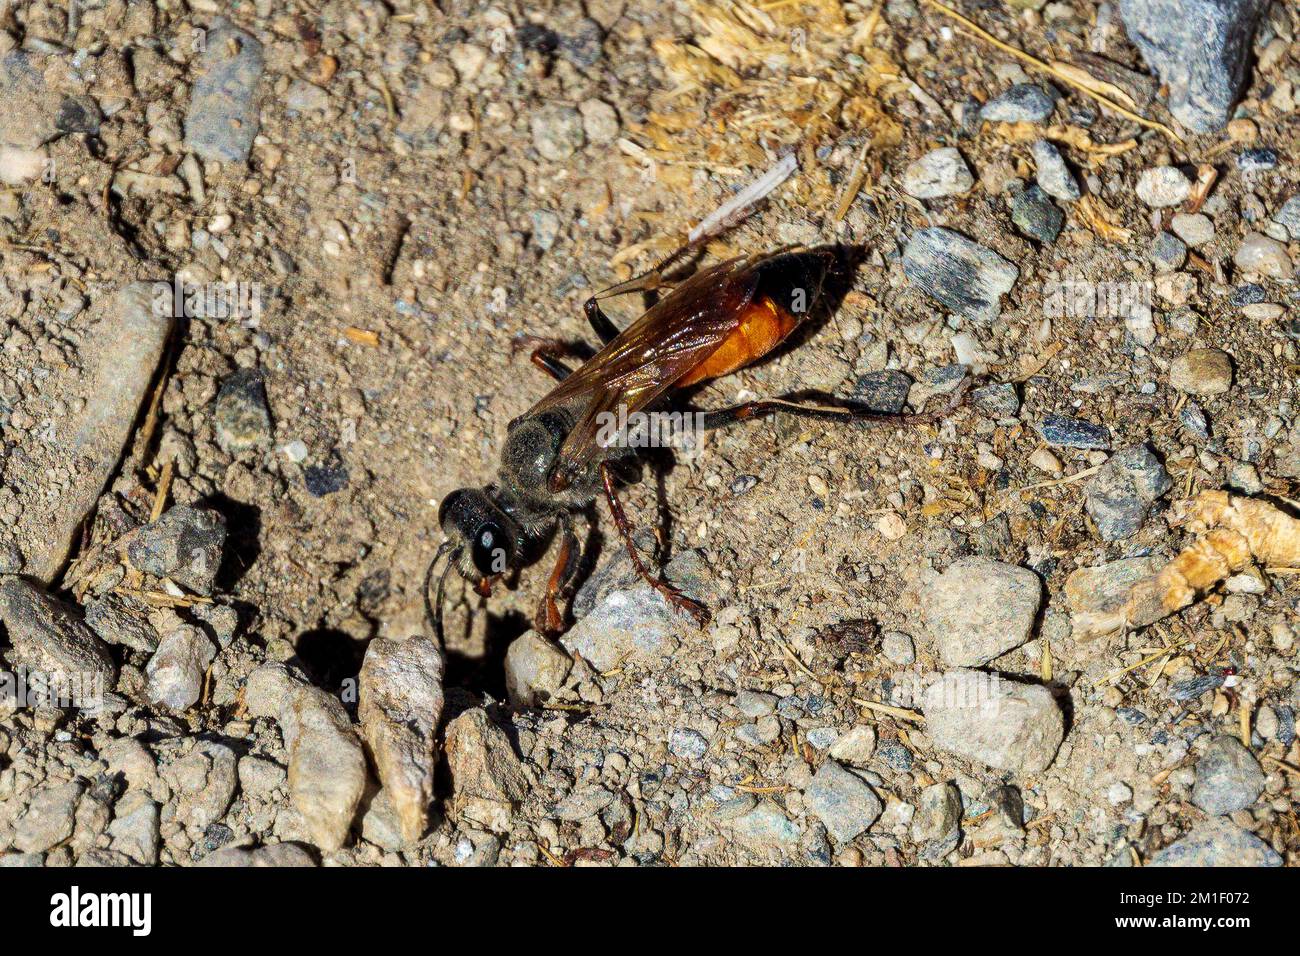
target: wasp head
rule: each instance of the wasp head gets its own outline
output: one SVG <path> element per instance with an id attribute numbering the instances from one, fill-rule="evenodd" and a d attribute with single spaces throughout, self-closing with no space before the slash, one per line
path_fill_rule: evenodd
<path id="1" fill-rule="evenodd" d="M 440 505 L 438 520 L 446 539 L 429 566 L 425 582 L 426 608 L 440 642 L 442 638 L 442 598 L 446 576 L 453 566 L 486 597 L 492 580 L 514 569 L 520 556 L 523 535 L 520 526 L 495 502 L 491 489 L 464 488 L 451 492 Z M 429 586 L 438 560 L 449 553 L 449 560 L 438 580 L 436 603 L 429 604 Z"/>
<path id="2" fill-rule="evenodd" d="M 496 502 L 488 489 L 466 489 L 453 490 L 442 502 L 439 509 L 439 522 L 452 552 L 452 561 L 465 579 L 481 586 L 487 581 L 506 573 L 514 568 L 518 559 L 522 533 L 518 525 Z"/>

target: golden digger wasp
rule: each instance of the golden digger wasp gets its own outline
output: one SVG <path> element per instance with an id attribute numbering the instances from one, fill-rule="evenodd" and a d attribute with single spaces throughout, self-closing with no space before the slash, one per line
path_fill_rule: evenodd
<path id="1" fill-rule="evenodd" d="M 492 581 L 539 560 L 559 530 L 559 554 L 533 625 L 539 632 L 554 635 L 565 629 L 559 601 L 571 591 L 580 555 L 572 521 L 602 494 L 637 573 L 678 609 L 690 614 L 703 627 L 710 612 L 647 568 L 633 543 L 632 527 L 617 494 L 617 465 L 639 453 L 635 442 L 610 441 L 601 426 L 615 416 L 667 406 L 682 389 L 747 367 L 775 350 L 819 306 L 828 277 L 847 260 L 850 247 L 832 247 L 735 257 L 703 269 L 677 284 L 622 331 L 600 308 L 601 299 L 636 292 L 652 293 L 669 285 L 668 272 L 674 262 L 701 249 L 709 235 L 692 240 L 649 272 L 600 292 L 585 302 L 584 315 L 603 345 L 588 361 L 573 369 L 563 360 L 575 350 L 566 342 L 529 337 L 532 362 L 558 380 L 554 388 L 509 425 L 496 483 L 453 491 L 441 502 L 438 520 L 446 538 L 429 567 L 424 589 L 426 608 L 437 633 L 442 639 L 442 599 L 446 575 L 453 566 L 486 597 Z M 946 408 L 935 414 L 886 414 L 855 404 L 809 404 L 787 398 L 761 399 L 703 412 L 697 419 L 705 431 L 779 412 L 817 419 L 902 424 L 932 421 L 955 408 L 967 388 L 964 382 Z M 431 606 L 429 593 L 435 566 L 444 555 L 450 555 Z"/>

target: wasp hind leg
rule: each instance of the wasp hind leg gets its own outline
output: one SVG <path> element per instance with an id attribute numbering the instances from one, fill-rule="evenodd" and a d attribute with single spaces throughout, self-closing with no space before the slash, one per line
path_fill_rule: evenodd
<path id="1" fill-rule="evenodd" d="M 634 544 L 631 525 L 616 492 L 612 470 L 608 462 L 601 462 L 600 473 L 606 497 L 613 519 L 636 571 L 647 583 L 667 599 L 672 606 L 689 614 L 700 627 L 707 626 L 711 616 L 706 607 L 682 593 L 670 583 L 650 573 L 643 562 Z"/>
<path id="2" fill-rule="evenodd" d="M 774 414 L 782 413 L 815 420 L 866 423 L 883 425 L 908 426 L 935 423 L 950 414 L 961 405 L 973 380 L 968 376 L 957 388 L 947 403 L 935 412 L 913 413 L 893 413 L 881 412 L 854 405 L 813 404 L 782 398 L 759 399 L 702 413 L 701 427 L 707 431 Z"/>
<path id="3" fill-rule="evenodd" d="M 600 291 L 586 300 L 583 307 L 585 315 L 594 332 L 603 344 L 607 344 L 622 331 L 600 308 L 599 301 L 605 299 L 636 292 L 651 293 L 674 284 L 666 276 L 669 267 L 683 257 L 700 249 L 717 234 L 710 232 L 680 247 L 650 269 L 632 278 Z"/>

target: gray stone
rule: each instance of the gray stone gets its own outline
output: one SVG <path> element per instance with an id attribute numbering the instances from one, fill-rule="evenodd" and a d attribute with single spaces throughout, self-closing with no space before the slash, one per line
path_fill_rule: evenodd
<path id="1" fill-rule="evenodd" d="M 876 745 L 876 733 L 873 727 L 866 725 L 856 725 L 836 740 L 829 750 L 829 755 L 836 760 L 854 767 L 865 767 L 873 757 Z"/>
<path id="2" fill-rule="evenodd" d="M 191 752 L 163 769 L 162 776 L 175 794 L 174 820 L 186 827 L 206 827 L 220 820 L 230 805 L 237 787 L 237 758 L 229 746 L 213 741 L 201 741 Z"/>
<path id="3" fill-rule="evenodd" d="M 981 557 L 971 557 L 953 562 L 924 592 L 922 602 L 927 625 L 945 663 L 953 667 L 980 666 L 1029 640 L 1042 599 L 1042 586 L 1037 575 L 1026 569 Z"/>
<path id="4" fill-rule="evenodd" d="M 1016 417 L 1020 409 L 1020 399 L 1013 384 L 1007 383 L 999 383 L 978 388 L 971 392 L 971 400 L 981 411 L 997 419 L 1007 419 Z"/>
<path id="5" fill-rule="evenodd" d="M 71 838 L 74 829 L 76 808 L 84 789 L 81 783 L 74 781 L 57 786 L 44 788 L 35 792 L 24 815 L 18 819 L 14 827 L 13 847 L 24 853 L 43 853 Z"/>
<path id="6" fill-rule="evenodd" d="M 553 809 L 552 815 L 560 821 L 577 822 L 593 817 L 611 804 L 614 799 L 613 793 L 602 787 L 593 786 L 576 789 L 558 802 Z"/>
<path id="7" fill-rule="evenodd" d="M 505 733 L 492 722 L 483 708 L 473 708 L 464 712 L 448 724 L 445 737 L 445 748 L 453 785 L 452 810 L 464 822 L 499 833 L 509 831 L 513 813 L 528 787 L 522 765 Z"/>
<path id="8" fill-rule="evenodd" d="M 237 769 L 240 787 L 247 796 L 266 798 L 284 787 L 287 780 L 286 768 L 267 758 L 250 755 L 240 758 Z"/>
<path id="9" fill-rule="evenodd" d="M 300 112 L 322 112 L 328 109 L 330 103 L 328 92 L 322 88 L 304 80 L 299 79 L 293 81 L 285 93 L 285 109 Z"/>
<path id="10" fill-rule="evenodd" d="M 555 644 L 535 631 L 528 631 L 510 644 L 505 657 L 505 680 L 507 693 L 512 704 L 517 707 L 536 707 L 552 699 L 562 686 L 573 665 L 571 657 Z"/>
<path id="11" fill-rule="evenodd" d="M 1078 184 L 1056 146 L 1046 139 L 1038 139 L 1029 147 L 1036 166 L 1036 182 L 1043 191 L 1054 198 L 1069 202 L 1077 201 L 1081 195 Z"/>
<path id="12" fill-rule="evenodd" d="M 751 846 L 766 848 L 785 849 L 798 843 L 800 831 L 775 804 L 768 800 L 762 800 L 750 810 L 730 819 L 730 824 L 738 839 Z"/>
<path id="13" fill-rule="evenodd" d="M 139 864 L 149 866 L 157 865 L 159 857 L 160 827 L 158 805 L 146 794 L 135 790 L 129 791 L 118 800 L 114 807 L 114 818 L 107 828 L 111 840 L 110 849 L 120 853 Z"/>
<path id="14" fill-rule="evenodd" d="M 1191 801 L 1211 815 L 1225 815 L 1248 807 L 1256 801 L 1265 786 L 1265 776 L 1258 762 L 1236 737 L 1224 735 L 1215 738 L 1196 764 L 1196 772 Z"/>
<path id="15" fill-rule="evenodd" d="M 916 198 L 932 199 L 967 193 L 973 186 L 975 180 L 957 148 L 945 147 L 930 151 L 908 166 L 902 176 L 902 185 L 905 192 Z"/>
<path id="16" fill-rule="evenodd" d="M 1162 208 L 1179 205 L 1187 199 L 1191 190 L 1191 182 L 1177 167 L 1167 166 L 1147 168 L 1139 174 L 1135 190 L 1139 199 L 1148 206 L 1155 208 Z"/>
<path id="17" fill-rule="evenodd" d="M 747 690 L 740 690 L 733 699 L 733 704 L 744 716 L 754 719 L 769 715 L 774 713 L 777 701 L 777 696 L 767 693 Z"/>
<path id="18" fill-rule="evenodd" d="M 1172 272 L 1182 267 L 1187 257 L 1187 247 L 1177 236 L 1165 231 L 1160 231 L 1151 244 L 1149 252 L 1149 257 L 1158 272 Z"/>
<path id="19" fill-rule="evenodd" d="M 1186 245 L 1195 247 L 1203 245 L 1211 241 L 1215 234 L 1215 228 L 1212 220 L 1202 213 L 1189 214 L 1185 213 L 1177 213 L 1172 218 L 1170 224 L 1172 230 Z"/>
<path id="20" fill-rule="evenodd" d="M 958 233 L 942 227 L 932 227 L 915 231 L 903 252 L 903 266 L 906 277 L 929 296 L 961 316 L 985 323 L 994 321 L 1000 313 L 1000 297 L 1011 291 L 1019 275 L 1018 268 L 1000 255 Z"/>
<path id="21" fill-rule="evenodd" d="M 203 595 L 211 595 L 221 564 L 227 532 L 225 518 L 216 510 L 177 504 L 154 521 L 142 527 L 127 548 L 128 559 L 134 568 L 160 578 L 167 578 L 190 591 Z"/>
<path id="22" fill-rule="evenodd" d="M 1054 447 L 1064 447 L 1091 450 L 1109 450 L 1111 446 L 1111 436 L 1108 428 L 1074 417 L 1059 415 L 1048 415 L 1037 428 L 1046 443 Z"/>
<path id="23" fill-rule="evenodd" d="M 85 622 L 101 639 L 110 644 L 124 646 L 132 650 L 152 654 L 158 645 L 158 634 L 144 617 L 144 611 L 119 596 L 109 594 L 85 604 Z"/>
<path id="24" fill-rule="evenodd" d="M 913 380 L 905 373 L 895 370 L 884 370 L 865 374 L 858 379 L 853 389 L 852 398 L 870 410 L 883 413 L 896 414 L 902 411 L 907 401 Z"/>
<path id="25" fill-rule="evenodd" d="M 60 103 L 59 95 L 45 86 L 41 61 L 24 50 L 13 48 L 0 59 L 0 100 L 7 106 L 0 114 L 0 147 L 8 146 L 23 150 L 34 150 L 58 136 L 57 113 Z"/>
<path id="26" fill-rule="evenodd" d="M 1269 278 L 1287 281 L 1292 280 L 1294 273 L 1294 267 L 1285 245 L 1277 240 L 1259 233 L 1249 232 L 1243 239 L 1234 255 L 1234 264 L 1245 273 L 1252 273 Z"/>
<path id="27" fill-rule="evenodd" d="M 93 360 L 93 367 L 78 369 L 76 382 L 85 397 L 84 405 L 60 425 L 65 463 L 60 470 L 71 479 L 53 501 L 27 496 L 43 494 L 47 484 L 43 479 L 19 486 L 17 504 L 21 515 L 14 529 L 14 538 L 26 553 L 25 573 L 48 585 L 57 578 L 88 514 L 95 508 L 106 482 L 114 470 L 133 431 L 142 401 L 149 391 L 172 325 L 172 316 L 153 310 L 153 284 L 142 282 L 127 285 L 101 308 L 97 303 L 90 310 L 99 319 L 84 331 L 79 355 Z"/>
<path id="28" fill-rule="evenodd" d="M 1008 199 L 1011 218 L 1016 227 L 1026 236 L 1039 242 L 1047 244 L 1054 243 L 1064 225 L 1064 213 L 1051 200 L 1046 192 L 1035 183 L 1025 187 L 1011 190 Z"/>
<path id="29" fill-rule="evenodd" d="M 992 674 L 966 670 L 949 671 L 926 689 L 923 700 L 926 729 L 935 747 L 974 760 L 993 768 L 1023 774 L 1036 774 L 1050 766 L 1064 737 L 1064 718 L 1050 691 L 1039 685 L 1011 682 Z"/>
<path id="30" fill-rule="evenodd" d="M 1207 417 L 1203 409 L 1196 402 L 1188 402 L 1178 416 L 1182 426 L 1196 439 L 1203 442 L 1209 439 L 1209 425 Z"/>
<path id="31" fill-rule="evenodd" d="M 51 680 L 60 678 L 89 690 L 98 682 L 101 688 L 111 687 L 116 679 L 117 669 L 108 646 L 81 621 L 71 607 L 23 578 L 0 577 L 0 618 L 21 663 Z"/>
<path id="32" fill-rule="evenodd" d="M 366 786 L 367 768 L 363 749 L 346 711 L 337 699 L 320 688 L 304 685 L 293 694 L 281 715 L 280 721 L 289 756 L 288 781 L 292 803 L 302 816 L 312 840 L 325 854 L 336 852 L 346 841 Z"/>
<path id="33" fill-rule="evenodd" d="M 412 841 L 408 840 L 404 834 L 401 822 L 386 789 L 380 789 L 373 796 L 363 810 L 361 822 L 361 836 L 363 840 L 390 851 L 397 852 L 411 845 Z"/>
<path id="34" fill-rule="evenodd" d="M 912 638 L 907 634 L 896 631 L 887 631 L 882 636 L 882 653 L 892 662 L 905 667 L 915 662 L 915 646 Z"/>
<path id="35" fill-rule="evenodd" d="M 708 740 L 697 731 L 687 728 L 676 728 L 670 732 L 668 747 L 671 754 L 683 760 L 698 760 L 703 758 L 708 750 Z"/>
<path id="36" fill-rule="evenodd" d="M 579 655 L 599 671 L 608 671 L 633 655 L 646 660 L 662 660 L 679 646 L 678 634 L 687 628 L 695 629 L 692 620 L 670 605 L 660 593 L 638 578 L 630 581 L 621 578 L 602 589 L 599 584 L 580 592 L 575 602 L 575 614 L 582 613 L 582 605 L 594 595 L 594 603 L 560 639 L 565 650 Z M 707 570 L 697 552 L 687 551 L 676 556 L 664 569 L 665 578 L 688 596 L 707 602 L 706 590 Z"/>
<path id="37" fill-rule="evenodd" d="M 279 843 L 256 848 L 231 847 L 211 852 L 196 865 L 207 867 L 308 867 L 315 866 L 316 862 L 309 852 L 301 846 L 291 843 Z"/>
<path id="38" fill-rule="evenodd" d="M 1291 240 L 1300 240 L 1300 195 L 1289 197 L 1273 216 L 1273 221 L 1285 228 Z"/>
<path id="39" fill-rule="evenodd" d="M 1153 503 L 1171 489 L 1172 481 L 1164 466 L 1148 446 L 1138 445 L 1116 452 L 1085 485 L 1085 507 L 1104 541 L 1115 541 L 1132 536 L 1140 530 Z"/>
<path id="40" fill-rule="evenodd" d="M 950 781 L 928 786 L 921 790 L 917 800 L 917 808 L 912 823 L 913 838 L 919 843 L 934 841 L 947 841 L 958 829 L 962 814 L 961 796 L 956 784 Z"/>
<path id="41" fill-rule="evenodd" d="M 410 842 L 417 841 L 428 827 L 428 808 L 432 800 L 436 757 L 436 734 L 444 708 L 444 661 L 437 643 L 421 634 L 401 641 L 375 637 L 368 646 L 359 676 L 358 719 L 379 777 L 400 822 L 404 838 Z"/>
<path id="42" fill-rule="evenodd" d="M 1148 861 L 1147 866 L 1156 867 L 1281 867 L 1284 860 L 1266 843 L 1253 834 L 1241 828 L 1226 818 L 1215 817 L 1199 823 L 1186 835 L 1158 852 Z"/>
<path id="43" fill-rule="evenodd" d="M 1050 116 L 1055 106 L 1056 97 L 1037 85 L 1030 83 L 1021 83 L 1013 86 L 984 105 L 980 112 L 980 117 L 982 121 L 1014 123 L 1018 122 L 1042 122 Z"/>
<path id="44" fill-rule="evenodd" d="M 239 615 L 235 608 L 227 604 L 213 603 L 211 604 L 197 604 L 190 609 L 193 616 L 197 618 L 222 649 L 230 645 L 239 626 Z"/>
<path id="45" fill-rule="evenodd" d="M 826 760 L 814 776 L 810 785 L 804 792 L 805 804 L 809 812 L 823 823 L 831 837 L 838 843 L 847 843 L 869 828 L 883 811 L 883 804 L 864 780 L 832 760 Z"/>
<path id="46" fill-rule="evenodd" d="M 533 145 L 544 160 L 555 162 L 567 161 L 585 145 L 585 132 L 582 118 L 577 110 L 568 106 L 554 103 L 542 106 L 530 121 Z"/>
<path id="47" fill-rule="evenodd" d="M 216 656 L 216 647 L 198 628 L 182 624 L 171 632 L 159 643 L 158 648 L 146 666 L 147 694 L 151 703 L 180 711 L 186 710 L 198 701 L 202 691 L 207 670 Z"/>
<path id="48" fill-rule="evenodd" d="M 243 164 L 247 162 L 259 125 L 257 91 L 264 65 L 262 45 L 256 38 L 219 17 L 208 30 L 199 74 L 192 87 L 189 107 L 185 119 L 185 145 L 204 160 Z"/>
<path id="49" fill-rule="evenodd" d="M 1169 90 L 1169 109 L 1180 123 L 1197 132 L 1212 132 L 1225 126 L 1246 80 L 1252 40 L 1256 25 L 1268 5 L 1268 0 L 1120 0 L 1119 8 L 1129 37 Z"/>
<path id="50" fill-rule="evenodd" d="M 271 421 L 267 404 L 265 388 L 261 372 L 255 369 L 240 369 L 224 381 L 215 400 L 213 422 L 216 439 L 222 449 L 234 456 L 269 447 L 272 440 Z"/>
<path id="51" fill-rule="evenodd" d="M 294 697 L 307 681 L 298 672 L 281 663 L 271 663 L 263 665 L 252 672 L 247 679 L 244 696 L 245 704 L 251 717 L 270 717 L 281 723 L 282 714 L 287 711 Z"/>

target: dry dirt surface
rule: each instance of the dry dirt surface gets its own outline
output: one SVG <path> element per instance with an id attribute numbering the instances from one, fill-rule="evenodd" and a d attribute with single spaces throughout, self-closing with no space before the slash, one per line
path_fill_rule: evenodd
<path id="1" fill-rule="evenodd" d="M 1300 861 L 1297 618 L 1300 536 L 1290 516 L 1300 479 L 1297 114 L 1300 15 L 1285 2 L 1187 0 L 1184 11 L 1227 10 L 1189 39 L 1161 0 L 750 2 L 244 0 L 33 0 L 0 7 L 0 865 L 223 865 L 1293 865 Z M 587 558 L 558 642 L 530 629 L 554 557 L 496 583 L 486 600 L 454 574 L 447 580 L 445 647 L 425 620 L 425 572 L 439 545 L 438 504 L 453 489 L 494 481 L 507 426 L 550 389 L 522 335 L 593 343 L 582 301 L 671 253 L 694 225 L 788 156 L 798 167 L 745 221 L 711 242 L 704 258 L 838 244 L 845 286 L 771 359 L 691 391 L 697 409 L 782 394 L 856 400 L 884 412 L 938 411 L 924 422 L 845 425 L 778 414 L 712 433 L 695 453 L 658 451 L 622 493 L 644 558 L 713 611 L 702 629 L 637 579 L 602 501 L 578 518 Z M 644 306 L 632 295 L 608 304 L 619 326 Z M 41 678 L 78 692 L 41 696 Z"/>

